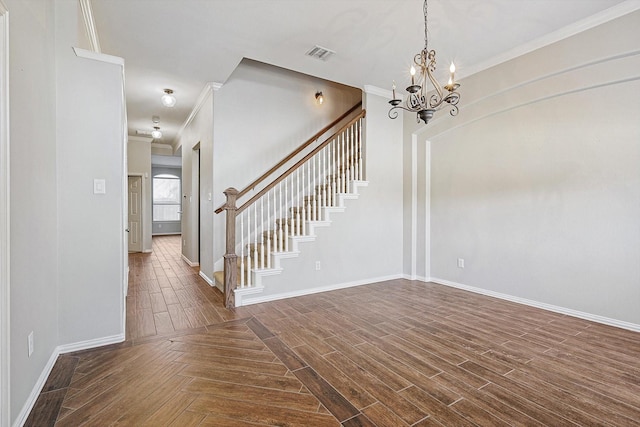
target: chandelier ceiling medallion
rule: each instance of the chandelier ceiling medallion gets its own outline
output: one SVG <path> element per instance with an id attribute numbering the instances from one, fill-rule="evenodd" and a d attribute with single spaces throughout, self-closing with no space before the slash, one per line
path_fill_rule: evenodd
<path id="1" fill-rule="evenodd" d="M 411 67 L 411 85 L 406 88 L 407 94 L 405 101 L 396 97 L 395 82 L 393 84 L 393 99 L 388 102 L 392 105 L 388 114 L 391 119 L 398 118 L 398 109 L 417 113 L 417 122 L 423 121 L 426 125 L 436 111 L 448 105 L 452 116 L 457 116 L 460 94 L 456 91 L 460 85 L 454 81 L 455 67 L 452 62 L 450 69 L 450 77 L 447 85 L 442 88 L 433 75 L 436 65 L 436 51 L 428 49 L 427 0 L 425 0 L 423 8 L 425 28 L 424 49 L 414 57 L 414 63 Z M 428 81 L 434 87 L 435 91 L 430 97 L 428 94 Z M 416 77 L 416 66 L 419 73 Z"/>

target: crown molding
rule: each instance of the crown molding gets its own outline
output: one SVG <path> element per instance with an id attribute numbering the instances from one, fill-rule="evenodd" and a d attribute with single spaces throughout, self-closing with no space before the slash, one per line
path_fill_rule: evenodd
<path id="1" fill-rule="evenodd" d="M 205 85 L 198 98 L 193 109 L 181 127 L 177 134 L 176 139 L 177 143 L 176 150 L 181 146 L 180 140 L 185 129 L 193 120 L 200 110 L 204 104 L 209 95 L 215 91 L 219 90 L 223 85 L 222 83 L 212 82 L 207 82 Z"/>
<path id="2" fill-rule="evenodd" d="M 465 69 L 461 69 L 457 74 L 459 80 L 531 52 L 562 40 L 638 10 L 640 9 L 640 0 L 627 0 L 612 7 L 538 38 L 501 54 L 488 59 L 474 66 Z"/>
<path id="3" fill-rule="evenodd" d="M 379 96 L 384 98 L 391 99 L 392 97 L 392 91 L 385 89 L 380 88 L 376 86 L 370 85 L 365 85 L 364 88 L 364 92 L 367 94 L 371 94 Z"/>
<path id="4" fill-rule="evenodd" d="M 83 20 L 89 41 L 90 46 L 92 51 L 97 53 L 101 53 L 101 51 L 98 34 L 96 29 L 95 22 L 93 15 L 92 8 L 90 0 L 79 0 L 80 8 L 82 12 Z"/>
<path id="5" fill-rule="evenodd" d="M 120 57 L 104 54 L 75 47 L 73 47 L 76 56 L 84 58 L 117 65 L 124 67 L 124 59 Z"/>

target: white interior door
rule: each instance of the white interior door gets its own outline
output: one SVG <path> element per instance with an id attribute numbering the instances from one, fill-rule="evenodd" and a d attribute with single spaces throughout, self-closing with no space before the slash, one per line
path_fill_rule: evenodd
<path id="1" fill-rule="evenodd" d="M 142 216 L 141 212 L 142 202 L 142 178 L 139 176 L 128 176 L 128 183 L 128 252 L 142 252 Z"/>

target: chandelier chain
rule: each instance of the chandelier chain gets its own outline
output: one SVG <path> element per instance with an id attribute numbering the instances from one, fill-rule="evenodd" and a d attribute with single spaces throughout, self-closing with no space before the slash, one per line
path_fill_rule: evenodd
<path id="1" fill-rule="evenodd" d="M 425 36 L 424 41 L 425 39 L 425 45 L 424 50 L 427 51 L 428 51 L 428 31 L 426 23 L 427 23 L 427 12 L 428 14 L 427 7 L 427 1 L 424 1 L 423 8 L 424 15 L 425 29 Z"/>

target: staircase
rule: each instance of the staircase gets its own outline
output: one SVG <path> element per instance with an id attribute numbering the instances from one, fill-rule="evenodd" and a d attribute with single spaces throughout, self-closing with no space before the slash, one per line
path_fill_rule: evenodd
<path id="1" fill-rule="evenodd" d="M 300 253 L 299 243 L 315 241 L 317 227 L 329 227 L 332 215 L 345 211 L 344 200 L 358 198 L 358 188 L 368 184 L 364 179 L 362 124 L 367 112 L 363 110 L 321 143 L 320 136 L 337 125 L 360 107 L 359 103 L 326 127 L 263 175 L 241 191 L 231 188 L 224 191 L 228 201 L 215 212 L 226 211 L 226 252 L 224 256 L 224 271 L 214 272 L 214 280 L 224 288 L 225 303 L 228 308 L 241 305 L 243 296 L 263 292 L 262 277 L 282 273 L 281 259 L 297 257 Z M 239 199 L 264 181 L 263 188 L 245 202 L 238 206 Z M 291 164 L 286 171 L 274 178 L 270 176 Z"/>

